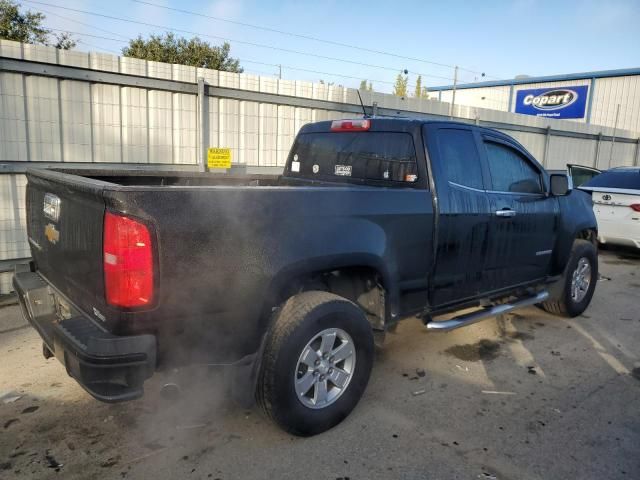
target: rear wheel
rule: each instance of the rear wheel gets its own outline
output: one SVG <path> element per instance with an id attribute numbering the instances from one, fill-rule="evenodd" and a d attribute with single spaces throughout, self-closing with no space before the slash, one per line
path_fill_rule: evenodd
<path id="1" fill-rule="evenodd" d="M 541 303 L 542 308 L 552 314 L 570 317 L 578 316 L 586 310 L 593 296 L 598 276 L 598 260 L 596 247 L 590 242 L 579 238 L 574 243 L 569 261 L 567 265 L 563 279 L 562 292 L 558 298 Z"/>
<path id="2" fill-rule="evenodd" d="M 292 296 L 277 313 L 267 334 L 264 354 L 256 393 L 258 401 L 266 413 L 287 432 L 303 436 L 313 435 L 329 429 L 341 422 L 357 404 L 367 385 L 373 361 L 374 345 L 371 327 L 362 310 L 349 300 L 327 292 L 313 291 Z"/>

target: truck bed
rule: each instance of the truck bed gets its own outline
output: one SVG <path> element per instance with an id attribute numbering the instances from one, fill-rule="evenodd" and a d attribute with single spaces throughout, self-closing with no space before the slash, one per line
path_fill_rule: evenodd
<path id="1" fill-rule="evenodd" d="M 51 171 L 88 178 L 122 186 L 214 186 L 218 185 L 251 186 L 274 186 L 280 184 L 279 177 L 274 175 L 232 175 L 216 173 L 202 172 L 152 171 L 128 170 L 69 169 L 51 169 Z"/>
<path id="2" fill-rule="evenodd" d="M 257 350 L 265 316 L 262 309 L 282 278 L 332 265 L 367 265 L 387 272 L 389 285 L 423 283 L 432 244 L 433 209 L 430 197 L 415 188 L 386 188 L 261 176 L 236 176 L 199 173 L 62 170 L 28 170 L 28 232 L 36 270 L 74 307 L 114 334 L 153 333 L 159 337 L 161 348 L 171 346 L 171 355 L 181 357 L 173 363 L 200 361 L 233 361 Z M 102 244 L 105 212 L 128 216 L 147 225 L 153 240 L 156 284 L 155 302 L 150 307 L 126 312 L 106 304 Z M 42 210 L 47 193 L 60 198 L 60 218 L 52 221 Z M 207 358 L 194 359 L 198 352 L 208 354 Z"/>

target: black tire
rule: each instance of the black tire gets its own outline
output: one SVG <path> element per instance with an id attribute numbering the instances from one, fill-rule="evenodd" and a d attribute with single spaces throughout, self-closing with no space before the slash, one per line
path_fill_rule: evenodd
<path id="1" fill-rule="evenodd" d="M 335 426 L 348 416 L 360 399 L 368 382 L 374 358 L 374 341 L 371 327 L 363 311 L 351 301 L 337 295 L 320 291 L 307 291 L 291 297 L 275 314 L 268 332 L 256 392 L 257 400 L 267 415 L 286 431 L 299 436 L 309 436 L 323 432 Z M 328 328 L 339 328 L 349 334 L 355 347 L 355 364 L 350 381 L 337 399 L 332 403 L 320 409 L 309 408 L 299 399 L 294 385 L 299 357 L 306 346 L 316 335 Z"/>
<path id="2" fill-rule="evenodd" d="M 589 241 L 581 239 L 576 239 L 573 245 L 569 261 L 565 270 L 562 281 L 562 291 L 558 298 L 544 302 L 540 306 L 546 311 L 555 315 L 567 317 L 575 317 L 583 313 L 589 305 L 594 293 L 598 277 L 598 261 L 597 250 L 593 243 Z M 571 288 L 572 276 L 582 258 L 584 258 L 589 262 L 591 270 L 591 280 L 585 296 L 578 302 L 574 301 L 571 295 Z"/>

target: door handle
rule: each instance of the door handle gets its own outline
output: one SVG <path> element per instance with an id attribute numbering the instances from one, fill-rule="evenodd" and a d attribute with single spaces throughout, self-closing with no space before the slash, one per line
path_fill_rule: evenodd
<path id="1" fill-rule="evenodd" d="M 511 209 L 505 208 L 506 209 L 498 210 L 495 212 L 496 216 L 503 217 L 515 217 L 516 215 L 516 211 Z"/>

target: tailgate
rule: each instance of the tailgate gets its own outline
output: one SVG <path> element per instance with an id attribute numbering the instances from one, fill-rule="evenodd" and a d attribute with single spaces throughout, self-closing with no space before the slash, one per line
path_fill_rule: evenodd
<path id="1" fill-rule="evenodd" d="M 95 308 L 101 309 L 104 304 L 104 287 L 102 257 L 102 248 L 103 222 L 105 207 L 102 195 L 104 182 L 69 174 L 51 171 L 37 170 L 27 172 L 27 229 L 32 255 L 39 273 L 78 307 L 88 313 L 93 313 Z"/>

